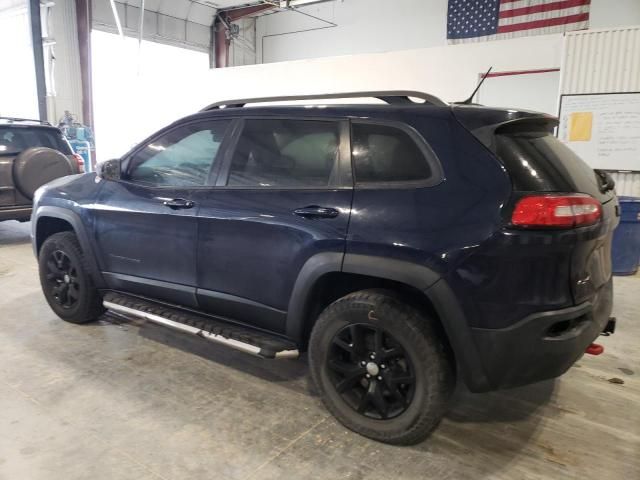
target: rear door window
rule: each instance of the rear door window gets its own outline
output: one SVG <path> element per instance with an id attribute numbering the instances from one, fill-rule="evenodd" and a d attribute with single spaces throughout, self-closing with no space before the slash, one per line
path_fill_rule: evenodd
<path id="1" fill-rule="evenodd" d="M 286 188 L 325 188 L 335 183 L 338 174 L 339 162 L 340 124 L 336 121 L 303 120 L 289 119 L 247 119 L 234 151 L 229 170 L 227 185 L 233 187 Z"/>
<path id="2" fill-rule="evenodd" d="M 403 129 L 385 124 L 365 123 L 354 123 L 352 125 L 352 155 L 356 184 L 411 182 L 418 182 L 427 181 L 434 176 L 433 165 L 426 156 L 432 153 L 419 146 L 413 136 Z"/>

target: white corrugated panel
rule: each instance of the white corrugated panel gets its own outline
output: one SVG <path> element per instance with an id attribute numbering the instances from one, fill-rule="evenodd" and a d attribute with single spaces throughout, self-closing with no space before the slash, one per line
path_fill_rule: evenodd
<path id="1" fill-rule="evenodd" d="M 563 67 L 563 76 L 561 90 L 561 94 L 598 93 L 629 92 L 640 91 L 640 26 L 607 30 L 596 30 L 566 34 Z"/>
<path id="2" fill-rule="evenodd" d="M 594 30 L 568 33 L 565 37 L 564 54 L 562 66 L 561 94 L 606 93 L 640 92 L 640 26 L 599 30 Z M 614 172 L 613 176 L 616 181 L 616 192 L 620 195 L 640 196 L 640 172 Z M 640 171 L 640 157 L 638 163 Z"/>
<path id="3" fill-rule="evenodd" d="M 620 195 L 640 197 L 640 174 L 629 172 L 612 172 L 611 175 L 616 183 L 616 193 Z"/>
<path id="4" fill-rule="evenodd" d="M 56 125 L 67 110 L 76 116 L 80 121 L 84 121 L 82 114 L 82 87 L 79 57 L 79 49 L 76 25 L 76 12 L 74 0 L 56 0 L 51 9 L 51 13 L 46 30 L 47 34 L 55 39 L 55 43 L 52 47 L 45 50 L 45 61 L 48 65 L 49 70 L 53 72 L 53 82 L 48 78 L 48 120 Z"/>

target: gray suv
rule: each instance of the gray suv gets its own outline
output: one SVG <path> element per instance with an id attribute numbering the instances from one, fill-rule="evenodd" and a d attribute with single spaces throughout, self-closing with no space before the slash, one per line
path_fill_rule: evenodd
<path id="1" fill-rule="evenodd" d="M 16 118 L 0 117 L 0 221 L 8 220 L 29 221 L 32 209 L 32 201 L 36 189 L 52 180 L 69 175 L 84 172 L 82 157 L 73 153 L 72 148 L 60 130 L 46 122 Z"/>

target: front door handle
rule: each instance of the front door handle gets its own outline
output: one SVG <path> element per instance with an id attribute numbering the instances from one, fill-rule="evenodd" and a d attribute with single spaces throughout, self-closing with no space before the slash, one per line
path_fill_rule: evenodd
<path id="1" fill-rule="evenodd" d="M 339 215 L 339 211 L 333 208 L 316 206 L 309 206 L 294 210 L 293 213 L 304 218 L 334 218 Z"/>
<path id="2" fill-rule="evenodd" d="M 163 205 L 168 207 L 174 210 L 181 209 L 188 209 L 193 208 L 195 204 L 193 201 L 181 198 L 172 199 L 163 201 Z"/>

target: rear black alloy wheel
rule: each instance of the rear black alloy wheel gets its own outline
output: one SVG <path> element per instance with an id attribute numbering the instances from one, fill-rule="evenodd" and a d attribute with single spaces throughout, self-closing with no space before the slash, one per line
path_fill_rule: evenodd
<path id="1" fill-rule="evenodd" d="M 52 235 L 45 240 L 40 248 L 38 257 L 40 281 L 43 293 L 51 309 L 63 320 L 74 323 L 85 323 L 97 319 L 104 311 L 101 297 L 96 288 L 87 266 L 87 261 L 74 232 L 64 231 Z"/>
<path id="2" fill-rule="evenodd" d="M 347 428 L 372 439 L 393 444 L 414 444 L 426 438 L 443 417 L 455 379 L 452 357 L 433 319 L 391 290 L 372 289 L 351 293 L 335 301 L 322 312 L 312 330 L 309 345 L 309 361 L 312 378 L 327 409 Z"/>
<path id="3" fill-rule="evenodd" d="M 81 293 L 78 281 L 78 268 L 67 254 L 60 250 L 55 250 L 50 255 L 46 262 L 47 273 L 46 274 L 46 281 L 50 288 L 53 299 L 61 306 L 66 309 L 72 308 L 77 302 Z"/>
<path id="4" fill-rule="evenodd" d="M 403 348 L 388 332 L 376 326 L 367 324 L 352 324 L 345 327 L 334 336 L 327 359 L 327 366 L 334 387 L 348 405 L 360 414 L 370 418 L 384 420 L 396 417 L 404 412 L 411 403 L 415 389 L 415 370 L 409 357 Z"/>

